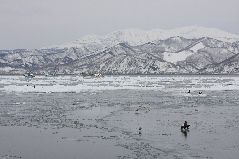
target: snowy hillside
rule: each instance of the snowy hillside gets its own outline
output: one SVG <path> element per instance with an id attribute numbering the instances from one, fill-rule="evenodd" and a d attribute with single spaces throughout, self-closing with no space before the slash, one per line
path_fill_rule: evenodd
<path id="1" fill-rule="evenodd" d="M 88 36 L 76 41 L 71 42 L 61 45 L 40 49 L 29 50 L 25 49 L 7 50 L 0 50 L 0 74 L 21 74 L 27 71 L 32 71 L 39 74 L 56 72 L 58 74 L 78 74 L 82 72 L 100 72 L 104 74 L 176 74 L 189 73 L 198 74 L 204 73 L 221 74 L 239 73 L 239 36 L 215 29 L 199 27 L 187 27 L 171 30 L 154 30 L 150 31 L 130 30 L 117 31 L 104 36 Z"/>

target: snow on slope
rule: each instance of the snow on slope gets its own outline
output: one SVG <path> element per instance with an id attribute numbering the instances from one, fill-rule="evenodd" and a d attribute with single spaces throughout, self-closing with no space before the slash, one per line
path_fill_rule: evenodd
<path id="1" fill-rule="evenodd" d="M 165 38 L 176 36 L 181 36 L 185 38 L 189 38 L 191 39 L 196 38 L 209 37 L 220 40 L 227 42 L 231 42 L 238 41 L 239 39 L 239 35 L 229 33 L 215 28 L 208 28 L 196 26 L 188 26 L 190 27 L 186 27 L 175 29 L 169 30 L 165 30 Z"/>
<path id="2" fill-rule="evenodd" d="M 168 62 L 174 63 L 175 64 L 179 61 L 184 61 L 187 57 L 192 55 L 193 53 L 189 51 L 183 51 L 178 53 L 174 53 L 164 52 L 163 54 L 164 58 L 163 59 Z"/>
<path id="3" fill-rule="evenodd" d="M 201 49 L 205 47 L 202 43 L 203 42 L 201 42 L 197 44 L 190 49 L 191 50 L 194 52 L 196 52 Z"/>
<path id="4" fill-rule="evenodd" d="M 65 48 L 76 47 L 80 48 L 85 47 L 89 47 L 94 46 L 96 50 L 99 49 L 103 49 L 109 47 L 111 47 L 119 43 L 125 42 L 130 44 L 131 45 L 140 45 L 149 42 L 157 40 L 164 40 L 168 38 L 178 36 L 191 39 L 196 38 L 208 37 L 220 40 L 227 42 L 232 42 L 239 41 L 239 35 L 233 34 L 218 29 L 212 28 L 208 28 L 195 26 L 191 26 L 189 27 L 185 27 L 176 29 L 166 30 L 158 29 L 146 31 L 144 30 L 134 29 L 130 29 L 118 31 L 113 32 L 104 36 L 92 35 L 86 36 L 78 40 L 77 40 L 60 45 L 56 45 L 48 48 Z"/>

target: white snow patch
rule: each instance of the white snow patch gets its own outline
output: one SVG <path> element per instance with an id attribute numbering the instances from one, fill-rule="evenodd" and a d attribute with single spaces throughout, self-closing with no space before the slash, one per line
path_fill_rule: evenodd
<path id="1" fill-rule="evenodd" d="M 196 53 L 197 51 L 205 47 L 202 42 L 201 42 L 197 44 L 190 49 L 191 50 Z"/>
<path id="2" fill-rule="evenodd" d="M 165 52 L 163 53 L 164 59 L 165 61 L 170 62 L 175 64 L 179 61 L 183 61 L 189 56 L 193 54 L 192 52 L 188 51 L 181 51 L 183 52 L 175 53 L 171 53 Z"/>
<path id="3" fill-rule="evenodd" d="M 14 68 L 8 67 L 4 67 L 0 68 L 1 72 L 2 71 L 8 72 L 14 70 Z"/>

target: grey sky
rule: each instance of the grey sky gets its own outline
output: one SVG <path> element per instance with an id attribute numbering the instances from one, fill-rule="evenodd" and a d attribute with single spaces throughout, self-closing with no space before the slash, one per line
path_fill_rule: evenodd
<path id="1" fill-rule="evenodd" d="M 38 48 L 74 40 L 88 34 L 105 34 L 115 30 L 131 28 L 150 29 L 162 28 L 163 29 L 194 25 L 219 28 L 234 33 L 239 33 L 239 0 L 0 0 L 0 49 L 13 48 Z"/>

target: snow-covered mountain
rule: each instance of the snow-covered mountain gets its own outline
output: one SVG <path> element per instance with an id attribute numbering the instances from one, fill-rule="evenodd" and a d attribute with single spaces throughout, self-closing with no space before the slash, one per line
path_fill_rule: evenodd
<path id="1" fill-rule="evenodd" d="M 191 39 L 193 38 L 210 37 L 215 39 L 224 41 L 229 42 L 239 41 L 239 36 L 234 34 L 229 33 L 218 29 L 213 28 L 209 28 L 194 26 L 189 26 L 191 27 L 186 27 L 168 30 L 157 29 L 146 31 L 147 30 L 132 29 L 122 30 L 113 32 L 104 36 L 93 35 L 89 35 L 82 38 L 81 39 L 59 45 L 52 46 L 50 47 L 45 47 L 48 48 L 67 48 L 76 47 L 78 48 L 85 47 L 89 46 L 93 44 L 106 47 L 111 47 L 119 43 L 127 43 L 134 46 L 143 44 L 152 41 L 160 40 L 164 40 L 169 38 L 178 36 Z"/>
<path id="2" fill-rule="evenodd" d="M 56 72 L 62 74 L 78 74 L 81 72 L 101 72 L 105 74 L 152 74 L 185 73 L 239 73 L 239 57 L 237 57 L 239 53 L 239 36 L 216 29 L 210 28 L 197 27 L 193 26 L 170 30 L 157 30 L 145 31 L 133 29 L 117 31 L 104 36 L 88 36 L 75 41 L 42 49 L 29 50 L 25 49 L 9 50 L 0 50 L 0 73 L 9 74 L 23 73 L 26 71 L 33 71 L 40 74 L 47 72 Z"/>

